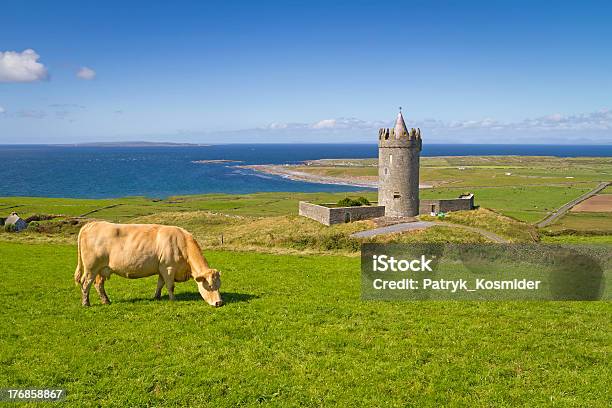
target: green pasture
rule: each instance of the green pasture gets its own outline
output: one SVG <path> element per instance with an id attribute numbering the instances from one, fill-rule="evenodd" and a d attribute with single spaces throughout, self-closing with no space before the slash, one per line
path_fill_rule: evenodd
<path id="1" fill-rule="evenodd" d="M 428 199 L 456 197 L 460 194 L 467 191 L 475 193 L 475 204 L 485 208 L 491 209 L 505 215 L 527 223 L 535 223 L 564 204 L 592 189 L 595 185 L 584 186 L 568 185 L 566 186 L 513 186 L 463 189 L 449 188 L 422 189 L 420 194 L 422 198 Z"/>
<path id="2" fill-rule="evenodd" d="M 612 179 L 612 160 L 608 158 L 572 158 L 509 156 L 476 156 L 472 157 L 422 157 L 420 172 L 421 183 L 438 185 L 463 187 L 512 186 L 541 186 L 579 184 L 591 185 L 593 182 Z M 310 165 L 297 167 L 296 170 L 319 175 L 350 178 L 359 177 L 368 177 L 375 179 L 379 173 L 373 159 L 353 159 L 351 160 L 325 160 L 317 161 Z"/>
<path id="3" fill-rule="evenodd" d="M 163 212 L 208 211 L 237 215 L 264 217 L 297 214 L 297 207 L 300 200 L 322 203 L 334 203 L 345 197 L 353 197 L 364 196 L 374 202 L 378 197 L 374 190 L 360 192 L 338 193 L 260 193 L 240 195 L 224 194 L 215 194 L 174 197 L 162 200 L 155 200 L 143 197 L 104 199 L 39 198 L 35 197 L 0 197 L 0 214 L 8 214 L 12 211 L 16 211 L 24 218 L 34 214 L 60 214 L 68 216 L 80 216 L 85 214 L 91 218 L 99 218 L 117 221 Z M 550 212 L 594 187 L 596 185 L 579 185 L 560 186 L 512 186 L 477 188 L 437 188 L 421 190 L 421 197 L 425 199 L 442 198 L 454 198 L 465 191 L 476 193 L 475 202 L 479 206 L 491 209 L 525 222 L 536 222 Z"/>
<path id="4" fill-rule="evenodd" d="M 360 300 L 359 259 L 337 256 L 299 256 L 217 251 L 204 251 L 211 264 L 222 271 L 224 307 L 215 310 L 200 299 L 193 281 L 176 284 L 177 301 L 152 301 L 156 278 L 129 280 L 113 277 L 106 286 L 113 304 L 103 307 L 92 289 L 92 308 L 81 308 L 79 292 L 72 280 L 76 259 L 75 245 L 0 243 L 0 269 L 3 275 L 0 296 L 3 317 L 0 321 L 0 388 L 39 387 L 66 388 L 66 406 L 144 407 L 149 406 L 493 406 L 574 406 L 607 407 L 612 397 L 610 385 L 612 329 L 609 317 L 612 311 L 610 302 L 389 302 Z"/>
<path id="5" fill-rule="evenodd" d="M 316 202 L 336 202 L 351 193 L 303 193 L 275 192 L 238 195 L 230 194 L 213 194 L 169 197 L 163 200 L 138 197 L 107 199 L 44 198 L 36 197 L 0 197 L 0 214 L 16 211 L 24 218 L 34 214 L 60 214 L 70 216 L 79 216 L 89 213 L 88 217 L 105 219 L 117 221 L 124 219 L 170 211 L 174 212 L 181 211 L 214 211 L 235 215 L 258 216 L 269 216 L 297 214 L 297 205 L 300 200 L 308 200 Z M 357 193 L 375 201 L 377 194 L 373 191 Z"/>
<path id="6" fill-rule="evenodd" d="M 578 212 L 569 212 L 569 213 L 553 224 L 545 229 L 554 233 L 565 232 L 571 234 L 594 235 L 612 235 L 612 213 L 600 213 Z"/>

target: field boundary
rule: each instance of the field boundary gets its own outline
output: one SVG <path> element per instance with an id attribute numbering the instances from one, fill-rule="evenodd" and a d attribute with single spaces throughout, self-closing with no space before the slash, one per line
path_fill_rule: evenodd
<path id="1" fill-rule="evenodd" d="M 118 204 L 114 204 L 99 208 L 95 209 L 78 216 L 80 218 L 85 217 L 92 214 L 102 210 L 113 208 L 123 205 L 123 203 L 116 203 Z"/>

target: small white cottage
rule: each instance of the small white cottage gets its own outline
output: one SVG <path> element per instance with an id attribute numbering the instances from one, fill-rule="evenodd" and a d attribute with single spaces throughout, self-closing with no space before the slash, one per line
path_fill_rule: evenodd
<path id="1" fill-rule="evenodd" d="M 5 221 L 5 226 L 8 225 L 14 225 L 15 227 L 15 231 L 19 232 L 27 228 L 28 224 L 22 219 L 16 214 L 18 213 L 13 212 Z"/>

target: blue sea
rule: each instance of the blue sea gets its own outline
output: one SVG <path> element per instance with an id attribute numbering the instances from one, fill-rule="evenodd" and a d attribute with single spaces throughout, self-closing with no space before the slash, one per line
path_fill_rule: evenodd
<path id="1" fill-rule="evenodd" d="M 377 158 L 377 146 L 372 144 L 243 144 L 238 145 L 189 146 L 179 147 L 111 147 L 31 145 L 0 145 L 0 196 L 31 196 L 93 198 L 135 196 L 162 198 L 174 195 L 210 193 L 248 193 L 269 191 L 292 191 L 299 192 L 364 190 L 359 188 L 292 181 L 281 177 L 268 175 L 237 167 L 237 165 L 298 163 L 305 160 L 328 158 Z M 612 145 L 594 146 L 509 145 L 424 145 L 423 156 L 503 155 L 548 155 L 564 157 L 591 156 L 612 156 Z M 240 163 L 193 163 L 200 160 L 234 160 Z"/>

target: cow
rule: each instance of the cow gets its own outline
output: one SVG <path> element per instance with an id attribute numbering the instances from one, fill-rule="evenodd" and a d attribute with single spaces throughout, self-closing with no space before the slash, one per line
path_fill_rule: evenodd
<path id="1" fill-rule="evenodd" d="M 118 224 L 101 221 L 95 221 L 82 226 L 78 236 L 78 261 L 74 276 L 75 283 L 81 287 L 82 305 L 89 306 L 89 293 L 91 285 L 95 282 L 95 287 L 103 304 L 111 304 L 104 288 L 104 282 L 113 274 L 132 279 L 158 275 L 158 281 L 154 299 L 160 299 L 163 286 L 167 288 L 170 300 L 174 300 L 174 282 L 184 282 L 194 277 L 201 297 L 209 304 L 215 307 L 223 305 L 219 289 L 221 283 L 219 271 L 210 268 L 197 242 L 191 234 L 180 227 L 151 224 Z"/>

